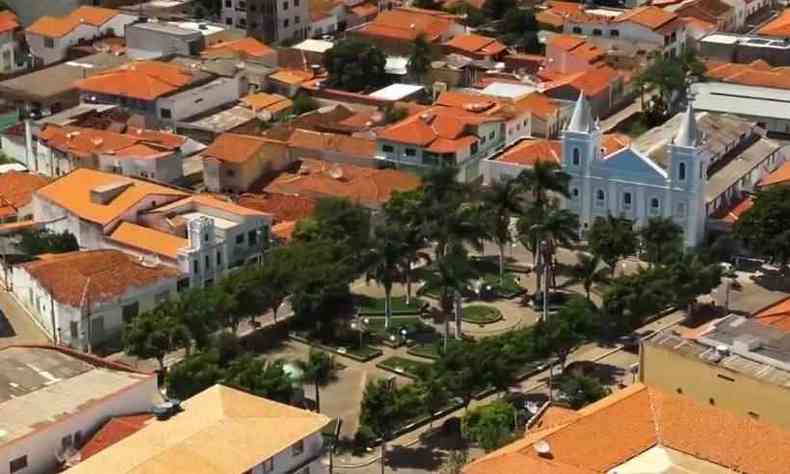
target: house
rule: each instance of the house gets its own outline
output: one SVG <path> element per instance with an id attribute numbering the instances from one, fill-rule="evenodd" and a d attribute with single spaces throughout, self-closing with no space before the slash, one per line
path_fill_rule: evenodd
<path id="1" fill-rule="evenodd" d="M 200 21 L 155 21 L 139 22 L 127 27 L 125 38 L 127 49 L 127 54 L 134 59 L 151 59 L 159 57 L 172 55 L 197 56 L 205 49 L 226 43 L 233 43 L 244 38 L 244 32 L 240 30 L 230 29 L 223 25 Z M 256 48 L 252 45 L 248 45 L 252 49 Z"/>
<path id="2" fill-rule="evenodd" d="M 469 33 L 456 36 L 442 45 L 446 54 L 455 53 L 475 59 L 495 61 L 500 60 L 507 52 L 507 47 L 494 38 Z"/>
<path id="3" fill-rule="evenodd" d="M 32 206 L 32 196 L 35 191 L 46 185 L 49 181 L 45 178 L 39 175 L 31 173 L 16 171 L 11 171 L 0 174 L 0 223 L 6 223 L 31 220 L 33 215 Z"/>
<path id="4" fill-rule="evenodd" d="M 728 33 L 713 33 L 697 41 L 700 56 L 712 61 L 718 61 L 728 63 L 740 63 L 747 64 L 760 60 L 775 66 L 785 66 L 790 64 L 790 43 L 782 38 L 771 38 L 763 36 L 743 35 Z"/>
<path id="5" fill-rule="evenodd" d="M 345 164 L 331 163 L 309 159 L 301 159 L 297 167 L 280 174 L 261 190 L 268 194 L 280 194 L 315 199 L 336 197 L 348 199 L 372 210 L 380 210 L 395 191 L 410 191 L 419 187 L 420 179 L 412 174 L 390 169 L 374 169 Z"/>
<path id="6" fill-rule="evenodd" d="M 429 43 L 439 45 L 448 41 L 455 36 L 465 33 L 465 28 L 456 21 L 457 17 L 451 14 L 439 11 L 405 7 L 401 7 L 379 13 L 372 21 L 347 30 L 345 36 L 373 43 L 387 53 L 392 54 L 409 55 L 411 44 L 421 33 Z"/>
<path id="7" fill-rule="evenodd" d="M 669 7 L 667 9 L 682 17 L 695 18 L 706 22 L 715 24 L 718 31 L 734 31 L 738 29 L 738 24 L 736 14 L 736 9 L 722 0 L 692 0 L 678 5 L 677 8 Z"/>
<path id="8" fill-rule="evenodd" d="M 275 194 L 258 194 L 246 193 L 239 198 L 238 204 L 273 216 L 273 221 L 271 231 L 273 239 L 287 242 L 291 239 L 298 221 L 309 217 L 313 214 L 317 200 L 313 198 L 297 195 Z"/>
<path id="9" fill-rule="evenodd" d="M 769 174 L 763 177 L 756 185 L 760 189 L 776 186 L 785 186 L 790 184 L 790 162 L 786 162 Z"/>
<path id="10" fill-rule="evenodd" d="M 373 138 L 352 136 L 343 134 L 322 132 L 300 129 L 295 129 L 288 139 L 289 155 L 295 160 L 307 158 L 337 163 L 368 167 L 377 167 L 374 159 L 376 148 L 376 142 Z"/>
<path id="11" fill-rule="evenodd" d="M 260 92 L 261 93 L 249 94 L 241 100 L 242 104 L 248 108 L 254 113 L 259 116 L 263 116 L 268 121 L 281 119 L 290 114 L 292 110 L 293 102 L 286 97 L 276 94 L 268 94 Z"/>
<path id="12" fill-rule="evenodd" d="M 757 60 L 748 64 L 730 63 L 709 63 L 705 75 L 708 79 L 719 82 L 749 86 L 762 87 L 790 90 L 790 67 L 773 67 L 765 61 Z"/>
<path id="13" fill-rule="evenodd" d="M 678 391 L 637 383 L 604 398 L 577 411 L 551 406 L 540 414 L 523 437 L 472 462 L 463 468 L 463 474 L 521 474 L 525 472 L 537 472 L 549 474 L 684 472 L 747 472 L 757 474 L 780 473 L 790 460 L 790 432 L 768 422 L 717 406 L 716 400 L 701 402 Z M 698 380 L 693 385 L 702 387 Z"/>
<path id="14" fill-rule="evenodd" d="M 701 404 L 710 404 L 744 418 L 748 417 L 784 429 L 790 429 L 790 399 L 787 394 L 790 381 L 790 367 L 787 362 L 787 343 L 790 339 L 790 327 L 788 323 L 787 299 L 785 298 L 758 311 L 750 317 L 733 314 L 711 321 L 690 332 L 667 330 L 658 333 L 645 340 L 642 345 L 640 378 L 651 387 L 683 394 L 685 398 Z"/>
<path id="15" fill-rule="evenodd" d="M 134 14 L 147 18 L 180 19 L 192 18 L 199 12 L 198 2 L 194 0 L 169 0 L 165 1 L 157 0 L 133 0 L 133 4 L 123 5 L 118 7 L 122 12 Z"/>
<path id="16" fill-rule="evenodd" d="M 333 35 L 345 29 L 347 8 L 345 2 L 340 0 L 309 0 L 310 30 L 310 37 L 316 38 L 320 38 L 326 35 Z"/>
<path id="17" fill-rule="evenodd" d="M 479 95 L 452 91 L 443 92 L 434 100 L 434 105 L 458 109 L 463 113 L 473 113 L 482 116 L 499 117 L 505 120 L 505 146 L 508 146 L 519 138 L 531 135 L 531 112 L 519 106 L 522 97 L 517 89 L 515 96 L 486 95 L 487 90 L 489 95 L 495 92 L 493 88 L 488 88 Z"/>
<path id="18" fill-rule="evenodd" d="M 171 123 L 197 115 L 222 105 L 237 101 L 244 90 L 242 77 L 219 77 L 195 68 L 189 68 L 181 64 L 156 61 L 136 61 L 115 69 L 107 71 L 79 81 L 75 84 L 85 102 L 119 105 L 135 113 L 143 114 L 152 125 L 162 123 Z"/>
<path id="19" fill-rule="evenodd" d="M 0 82 L 0 93 L 7 103 L 17 108 L 20 112 L 23 118 L 32 117 L 38 118 L 56 113 L 76 105 L 81 101 L 75 83 L 80 80 L 120 66 L 129 62 L 128 57 L 105 53 L 99 53 L 94 55 L 83 57 L 76 61 L 66 62 L 25 74 Z"/>
<path id="20" fill-rule="evenodd" d="M 602 63 L 596 63 L 586 70 L 581 72 L 569 73 L 556 72 L 548 68 L 538 72 L 538 77 L 544 80 L 540 85 L 543 94 L 554 99 L 572 101 L 581 94 L 588 98 L 594 114 L 599 117 L 605 117 L 611 114 L 624 101 L 625 79 L 623 74 L 611 67 Z"/>
<path id="21" fill-rule="evenodd" d="M 204 181 L 208 190 L 212 192 L 240 193 L 248 191 L 254 183 L 263 177 L 270 176 L 288 167 L 292 162 L 289 156 L 287 145 L 281 141 L 260 137 L 227 133 L 223 133 L 217 137 L 203 153 Z"/>
<path id="22" fill-rule="evenodd" d="M 178 182 L 183 176 L 183 160 L 188 139 L 185 137 L 155 130 L 130 129 L 123 133 L 82 127 L 47 125 L 38 135 L 38 143 L 34 170 L 51 177 L 62 176 L 77 168 L 89 168 L 125 176 L 146 178 L 166 183 Z"/>
<path id="23" fill-rule="evenodd" d="M 0 418 L 4 435 L 0 441 L 0 456 L 3 473 L 57 472 L 62 465 L 58 458 L 65 459 L 76 453 L 76 449 L 109 417 L 147 412 L 163 400 L 157 388 L 157 374 L 141 372 L 124 365 L 60 346 L 28 345 L 24 346 L 10 346 L 0 349 L 0 367 L 6 381 L 0 391 Z"/>
<path id="24" fill-rule="evenodd" d="M 26 66 L 27 62 L 20 48 L 18 37 L 20 30 L 19 20 L 14 12 L 10 10 L 0 11 L 0 73 L 8 74 L 18 71 Z"/>
<path id="25" fill-rule="evenodd" d="M 533 92 L 519 100 L 518 107 L 529 112 L 531 119 L 531 136 L 538 137 L 550 138 L 558 135 L 565 122 L 563 119 L 562 106 L 556 101 L 544 94 L 537 92 Z"/>
<path id="26" fill-rule="evenodd" d="M 216 473 L 270 473 L 274 474 L 297 473 L 325 474 L 327 470 L 320 460 L 323 453 L 322 430 L 332 421 L 323 415 L 276 402 L 222 385 L 215 385 L 182 402 L 180 413 L 166 420 L 143 423 L 139 430 L 83 460 L 70 470 L 75 474 L 85 474 L 113 472 L 118 474 L 187 472 Z M 119 458 L 127 461 L 119 464 Z"/>
<path id="27" fill-rule="evenodd" d="M 309 0 L 224 0 L 223 7 L 223 12 L 230 10 L 229 5 L 236 10 L 236 16 L 237 26 L 242 28 L 246 27 L 249 35 L 254 37 L 266 43 L 280 42 L 290 40 L 297 41 L 309 38 L 311 21 Z M 227 22 L 229 16 L 224 19 Z"/>
<path id="28" fill-rule="evenodd" d="M 790 99 L 790 90 L 777 88 L 773 85 L 768 87 L 755 85 L 748 85 L 719 82 L 692 83 L 691 89 L 695 96 L 695 105 L 699 110 L 736 115 L 750 121 L 755 122 L 769 133 L 784 134 L 790 133 L 790 110 L 782 105 Z"/>
<path id="29" fill-rule="evenodd" d="M 82 6 L 61 17 L 43 16 L 26 28 L 25 33 L 26 41 L 36 62 L 43 65 L 49 65 L 66 59 L 69 48 L 83 41 L 90 40 L 104 36 L 124 36 L 126 27 L 137 20 L 136 16 L 123 13 L 117 10 L 90 6 Z"/>
<path id="30" fill-rule="evenodd" d="M 202 287 L 212 284 L 233 268 L 259 259 L 269 234 L 271 217 L 208 195 L 195 195 L 179 189 L 150 182 L 82 168 L 79 168 L 38 190 L 33 197 L 33 219 L 54 232 L 67 231 L 74 235 L 82 249 L 117 249 L 151 262 L 159 262 L 178 270 L 188 278 L 180 280 L 180 287 Z"/>
<path id="31" fill-rule="evenodd" d="M 651 49 L 657 49 L 666 56 L 679 56 L 685 48 L 686 38 L 686 31 L 685 22 L 676 14 L 654 6 L 642 6 L 627 11 L 598 9 L 591 10 L 573 11 L 564 14 L 563 32 L 567 34 L 582 35 L 590 37 L 594 41 L 596 37 L 605 38 L 612 38 L 638 45 Z"/>
<path id="32" fill-rule="evenodd" d="M 605 59 L 605 53 L 594 44 L 589 42 L 582 38 L 562 34 L 558 34 L 550 37 L 547 41 L 545 54 L 544 69 L 565 74 L 575 73 L 588 71 L 596 64 L 600 64 Z"/>
<path id="33" fill-rule="evenodd" d="M 246 29 L 248 27 L 247 18 L 247 0 L 223 0 L 221 4 L 221 16 L 223 23 L 229 26 L 234 26 L 238 28 Z"/>
<path id="34" fill-rule="evenodd" d="M 291 98 L 296 96 L 301 90 L 304 85 L 315 78 L 313 71 L 306 71 L 298 69 L 291 69 L 283 68 L 270 75 L 267 77 L 265 90 Z"/>
<path id="35" fill-rule="evenodd" d="M 487 116 L 445 107 L 434 107 L 412 115 L 381 130 L 377 137 L 376 158 L 393 166 L 397 169 L 409 170 L 421 174 L 440 166 L 452 165 L 458 167 L 458 180 L 464 182 L 471 182 L 480 178 L 480 161 L 505 146 L 505 119 L 495 116 Z"/>
<path id="36" fill-rule="evenodd" d="M 236 57 L 243 60 L 255 60 L 272 67 L 277 66 L 277 51 L 254 38 L 250 37 L 246 37 L 241 39 L 217 43 L 204 49 L 200 54 L 205 58 L 230 57 Z"/>
<path id="37" fill-rule="evenodd" d="M 122 336 L 124 326 L 140 313 L 149 311 L 177 294 L 178 283 L 182 276 L 178 270 L 164 265 L 140 260 L 136 257 L 117 250 L 89 250 L 41 256 L 36 260 L 14 266 L 11 287 L 17 299 L 54 343 L 66 345 L 83 351 Z"/>

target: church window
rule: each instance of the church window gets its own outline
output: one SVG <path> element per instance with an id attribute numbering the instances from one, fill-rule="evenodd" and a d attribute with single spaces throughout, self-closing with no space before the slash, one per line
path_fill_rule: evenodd
<path id="1" fill-rule="evenodd" d="M 678 166 L 678 176 L 679 180 L 684 181 L 686 178 L 686 164 L 681 162 Z"/>
<path id="2" fill-rule="evenodd" d="M 596 206 L 599 207 L 604 207 L 605 201 L 605 195 L 604 191 L 599 189 L 596 193 Z"/>
<path id="3" fill-rule="evenodd" d="M 578 200 L 579 196 L 579 189 L 577 188 L 573 188 L 572 193 L 572 199 L 574 200 Z"/>
<path id="4" fill-rule="evenodd" d="M 652 198 L 650 201 L 650 215 L 654 216 L 659 214 L 660 208 L 660 200 L 657 198 Z"/>
<path id="5" fill-rule="evenodd" d="M 632 201 L 632 196 L 630 192 L 625 192 L 623 195 L 623 207 L 626 211 L 631 209 Z"/>
<path id="6" fill-rule="evenodd" d="M 572 164 L 577 167 L 580 163 L 580 152 L 578 148 L 574 148 L 573 151 L 572 160 Z"/>

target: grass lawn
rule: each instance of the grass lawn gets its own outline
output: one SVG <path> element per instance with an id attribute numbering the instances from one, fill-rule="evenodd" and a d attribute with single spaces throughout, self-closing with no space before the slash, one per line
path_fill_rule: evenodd
<path id="1" fill-rule="evenodd" d="M 470 323 L 483 325 L 492 323 L 502 319 L 502 315 L 500 311 L 492 306 L 480 305 L 465 306 L 463 312 L 463 321 Z"/>
<path id="2" fill-rule="evenodd" d="M 385 310 L 385 299 L 356 295 L 354 299 L 360 315 L 383 315 Z M 410 303 L 406 305 L 406 296 L 391 298 L 392 310 L 392 314 L 419 314 L 425 302 L 418 298 L 412 297 Z"/>
<path id="3" fill-rule="evenodd" d="M 378 363 L 377 365 L 411 377 L 416 378 L 420 372 L 432 364 L 428 362 L 421 362 L 396 356 L 392 356 Z"/>
<path id="4" fill-rule="evenodd" d="M 439 359 L 441 355 L 442 345 L 442 340 L 438 340 L 434 342 L 417 344 L 414 346 L 408 349 L 408 353 L 412 355 L 429 359 Z"/>
<path id="5" fill-rule="evenodd" d="M 517 296 L 523 292 L 524 288 L 520 284 L 518 280 L 518 275 L 511 273 L 505 273 L 501 282 L 498 273 L 487 274 L 482 277 L 484 284 L 491 285 L 499 297 L 510 298 Z"/>

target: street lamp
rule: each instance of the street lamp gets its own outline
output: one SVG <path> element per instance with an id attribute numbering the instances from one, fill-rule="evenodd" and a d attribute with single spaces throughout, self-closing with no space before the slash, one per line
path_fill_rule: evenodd
<path id="1" fill-rule="evenodd" d="M 365 330 L 368 326 L 370 322 L 369 318 L 362 318 L 358 313 L 355 322 L 351 322 L 351 328 L 359 331 L 359 348 L 361 349 L 363 345 L 363 339 Z"/>

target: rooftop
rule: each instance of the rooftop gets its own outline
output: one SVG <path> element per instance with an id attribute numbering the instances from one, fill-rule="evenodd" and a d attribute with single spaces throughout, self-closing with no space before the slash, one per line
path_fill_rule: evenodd
<path id="1" fill-rule="evenodd" d="M 216 138 L 203 153 L 204 158 L 216 159 L 222 162 L 233 163 L 243 163 L 257 156 L 263 149 L 266 144 L 277 143 L 277 141 L 267 138 L 229 133 L 223 133 Z"/>
<path id="2" fill-rule="evenodd" d="M 554 425 L 528 431 L 524 437 L 467 465 L 463 474 L 521 474 L 525 472 L 548 474 L 588 474 L 604 472 L 685 472 L 706 473 L 735 472 L 748 472 L 752 474 L 772 474 L 790 461 L 790 433 L 772 425 L 759 422 L 713 406 L 699 404 L 684 396 L 662 392 L 642 384 L 635 384 L 577 411 L 577 417 L 567 417 Z M 539 449 L 549 454 L 538 454 Z M 655 457 L 651 463 L 647 457 Z"/>
<path id="3" fill-rule="evenodd" d="M 179 250 L 189 247 L 189 240 L 166 232 L 128 222 L 121 222 L 113 232 L 108 237 L 110 240 L 134 249 L 141 250 L 172 259 L 177 259 Z"/>
<path id="4" fill-rule="evenodd" d="M 134 433 L 138 431 L 154 418 L 152 414 L 140 414 L 138 415 L 131 415 L 114 417 L 109 419 L 80 449 L 80 460 L 83 461 Z"/>
<path id="5" fill-rule="evenodd" d="M 493 158 L 498 162 L 502 162 L 522 166 L 533 166 L 538 162 L 548 162 L 560 165 L 561 153 L 561 143 L 559 140 L 539 139 L 531 139 L 522 139 L 499 155 Z M 630 140 L 627 135 L 617 134 L 604 134 L 602 138 L 601 144 L 604 150 L 604 156 L 610 155 L 630 145 Z"/>
<path id="6" fill-rule="evenodd" d="M 64 36 L 72 31 L 82 24 L 86 24 L 97 27 L 101 26 L 111 19 L 120 14 L 118 10 L 89 6 L 81 6 L 70 13 L 62 17 L 43 16 L 37 20 L 26 29 L 26 32 L 52 38 L 59 38 Z"/>
<path id="7" fill-rule="evenodd" d="M 136 61 L 112 70 L 100 73 L 88 78 L 76 82 L 76 87 L 83 91 L 88 92 L 134 98 L 144 100 L 154 100 L 159 97 L 171 94 L 190 84 L 196 75 L 185 67 L 175 64 L 156 61 Z"/>
<path id="8" fill-rule="evenodd" d="M 412 8 L 398 8 L 381 12 L 371 22 L 364 24 L 354 30 L 355 32 L 371 36 L 377 36 L 399 40 L 413 41 L 420 33 L 425 35 L 427 40 L 432 42 L 447 34 L 456 18 L 454 15 L 437 11 Z"/>
<path id="9" fill-rule="evenodd" d="M 251 37 L 241 39 L 217 43 L 208 47 L 201 52 L 201 56 L 208 57 L 212 57 L 230 55 L 238 55 L 242 57 L 261 58 L 265 57 L 269 55 L 276 54 L 275 50 L 255 39 Z"/>
<path id="10" fill-rule="evenodd" d="M 780 150 L 780 144 L 769 139 L 761 138 L 745 148 L 734 153 L 732 157 L 727 157 L 723 160 L 713 169 L 709 168 L 709 176 L 705 189 L 706 201 L 711 202 L 757 168 L 770 156 Z"/>
<path id="11" fill-rule="evenodd" d="M 209 131 L 215 133 L 220 133 L 228 131 L 241 126 L 255 119 L 257 115 L 247 107 L 240 105 L 225 109 L 196 118 L 189 122 L 189 125 L 197 129 Z"/>
<path id="12" fill-rule="evenodd" d="M 67 153 L 76 158 L 83 158 L 101 154 L 114 155 L 119 158 L 154 159 L 171 155 L 187 142 L 185 137 L 155 130 L 130 129 L 125 133 L 116 133 L 112 131 L 70 126 L 62 127 L 55 125 L 47 125 L 39 134 L 39 139 L 51 148 Z"/>
<path id="13" fill-rule="evenodd" d="M 238 205 L 273 215 L 274 222 L 278 223 L 285 222 L 296 221 L 311 216 L 315 208 L 316 200 L 312 198 L 294 195 L 276 194 L 253 194 L 249 193 L 243 195 L 239 198 Z"/>
<path id="14" fill-rule="evenodd" d="M 718 82 L 707 82 L 692 84 L 692 90 L 695 94 L 695 109 L 756 117 L 770 117 L 783 120 L 790 120 L 790 107 L 787 106 L 790 101 L 790 91 L 786 90 L 736 84 L 729 84 Z"/>
<path id="15" fill-rule="evenodd" d="M 25 172 L 12 171 L 0 174 L 0 218 L 16 214 L 19 209 L 27 205 L 31 202 L 33 193 L 48 183 L 48 179 L 38 175 Z"/>
<path id="16" fill-rule="evenodd" d="M 275 113 L 292 106 L 293 102 L 286 97 L 276 94 L 269 94 L 260 92 L 253 94 L 249 94 L 241 100 L 243 104 L 255 112 L 266 110 Z"/>
<path id="17" fill-rule="evenodd" d="M 379 133 L 379 139 L 410 144 L 423 147 L 436 153 L 446 153 L 455 152 L 463 148 L 468 148 L 471 144 L 476 142 L 477 138 L 469 128 L 484 124 L 502 121 L 502 118 L 485 116 L 453 108 L 441 107 L 434 107 L 428 110 L 414 114 L 398 122 L 387 127 Z"/>
<path id="18" fill-rule="evenodd" d="M 790 90 L 790 67 L 773 67 L 766 62 L 761 60 L 757 60 L 749 64 L 727 63 L 715 63 L 709 64 L 705 74 L 708 78 L 726 83 L 730 83 L 771 88 L 786 89 Z"/>
<path id="19" fill-rule="evenodd" d="M 370 97 L 390 101 L 398 101 L 412 96 L 424 90 L 424 87 L 420 85 L 404 84 L 392 84 L 381 89 L 375 91 L 369 94 Z"/>
<path id="20" fill-rule="evenodd" d="M 3 33 L 15 30 L 20 27 L 19 21 L 16 15 L 13 11 L 9 10 L 0 11 L 0 33 Z"/>
<path id="21" fill-rule="evenodd" d="M 113 472 L 119 474 L 169 474 L 175 471 L 225 474 L 245 472 L 288 448 L 295 443 L 323 429 L 331 421 L 326 416 L 275 402 L 224 386 L 216 385 L 181 403 L 184 411 L 164 422 L 153 422 L 115 444 L 99 452 L 70 470 L 75 474 L 102 473 Z"/>
<path id="22" fill-rule="evenodd" d="M 772 37 L 785 38 L 790 38 L 790 9 L 785 9 L 779 16 L 759 28 L 756 33 L 759 35 Z"/>
<path id="23" fill-rule="evenodd" d="M 790 333 L 790 297 L 787 297 L 758 311 L 753 315 L 753 319 L 759 323 L 778 329 L 785 332 Z"/>
<path id="24" fill-rule="evenodd" d="M 374 158 L 376 145 L 374 139 L 331 133 L 325 133 L 309 130 L 296 129 L 289 137 L 288 143 L 291 148 L 315 150 L 325 152 L 333 152 L 350 157 L 370 159 Z"/>
<path id="25" fill-rule="evenodd" d="M 494 38 L 469 33 L 455 36 L 449 41 L 443 44 L 444 46 L 471 53 L 477 53 L 485 55 L 496 55 L 505 51 L 508 48 Z"/>
<path id="26" fill-rule="evenodd" d="M 318 53 L 323 53 L 327 51 L 333 47 L 334 43 L 330 41 L 321 40 L 315 39 L 307 39 L 291 47 L 293 49 L 301 50 L 306 51 Z"/>
<path id="27" fill-rule="evenodd" d="M 10 443 L 58 421 L 89 409 L 95 402 L 119 393 L 156 375 L 137 372 L 126 367 L 59 347 L 49 346 L 11 346 L 0 350 L 0 447 Z"/>
<path id="28" fill-rule="evenodd" d="M 785 162 L 784 164 L 768 175 L 764 176 L 760 181 L 758 185 L 761 186 L 767 186 L 779 184 L 785 184 L 790 183 L 790 162 Z"/>

